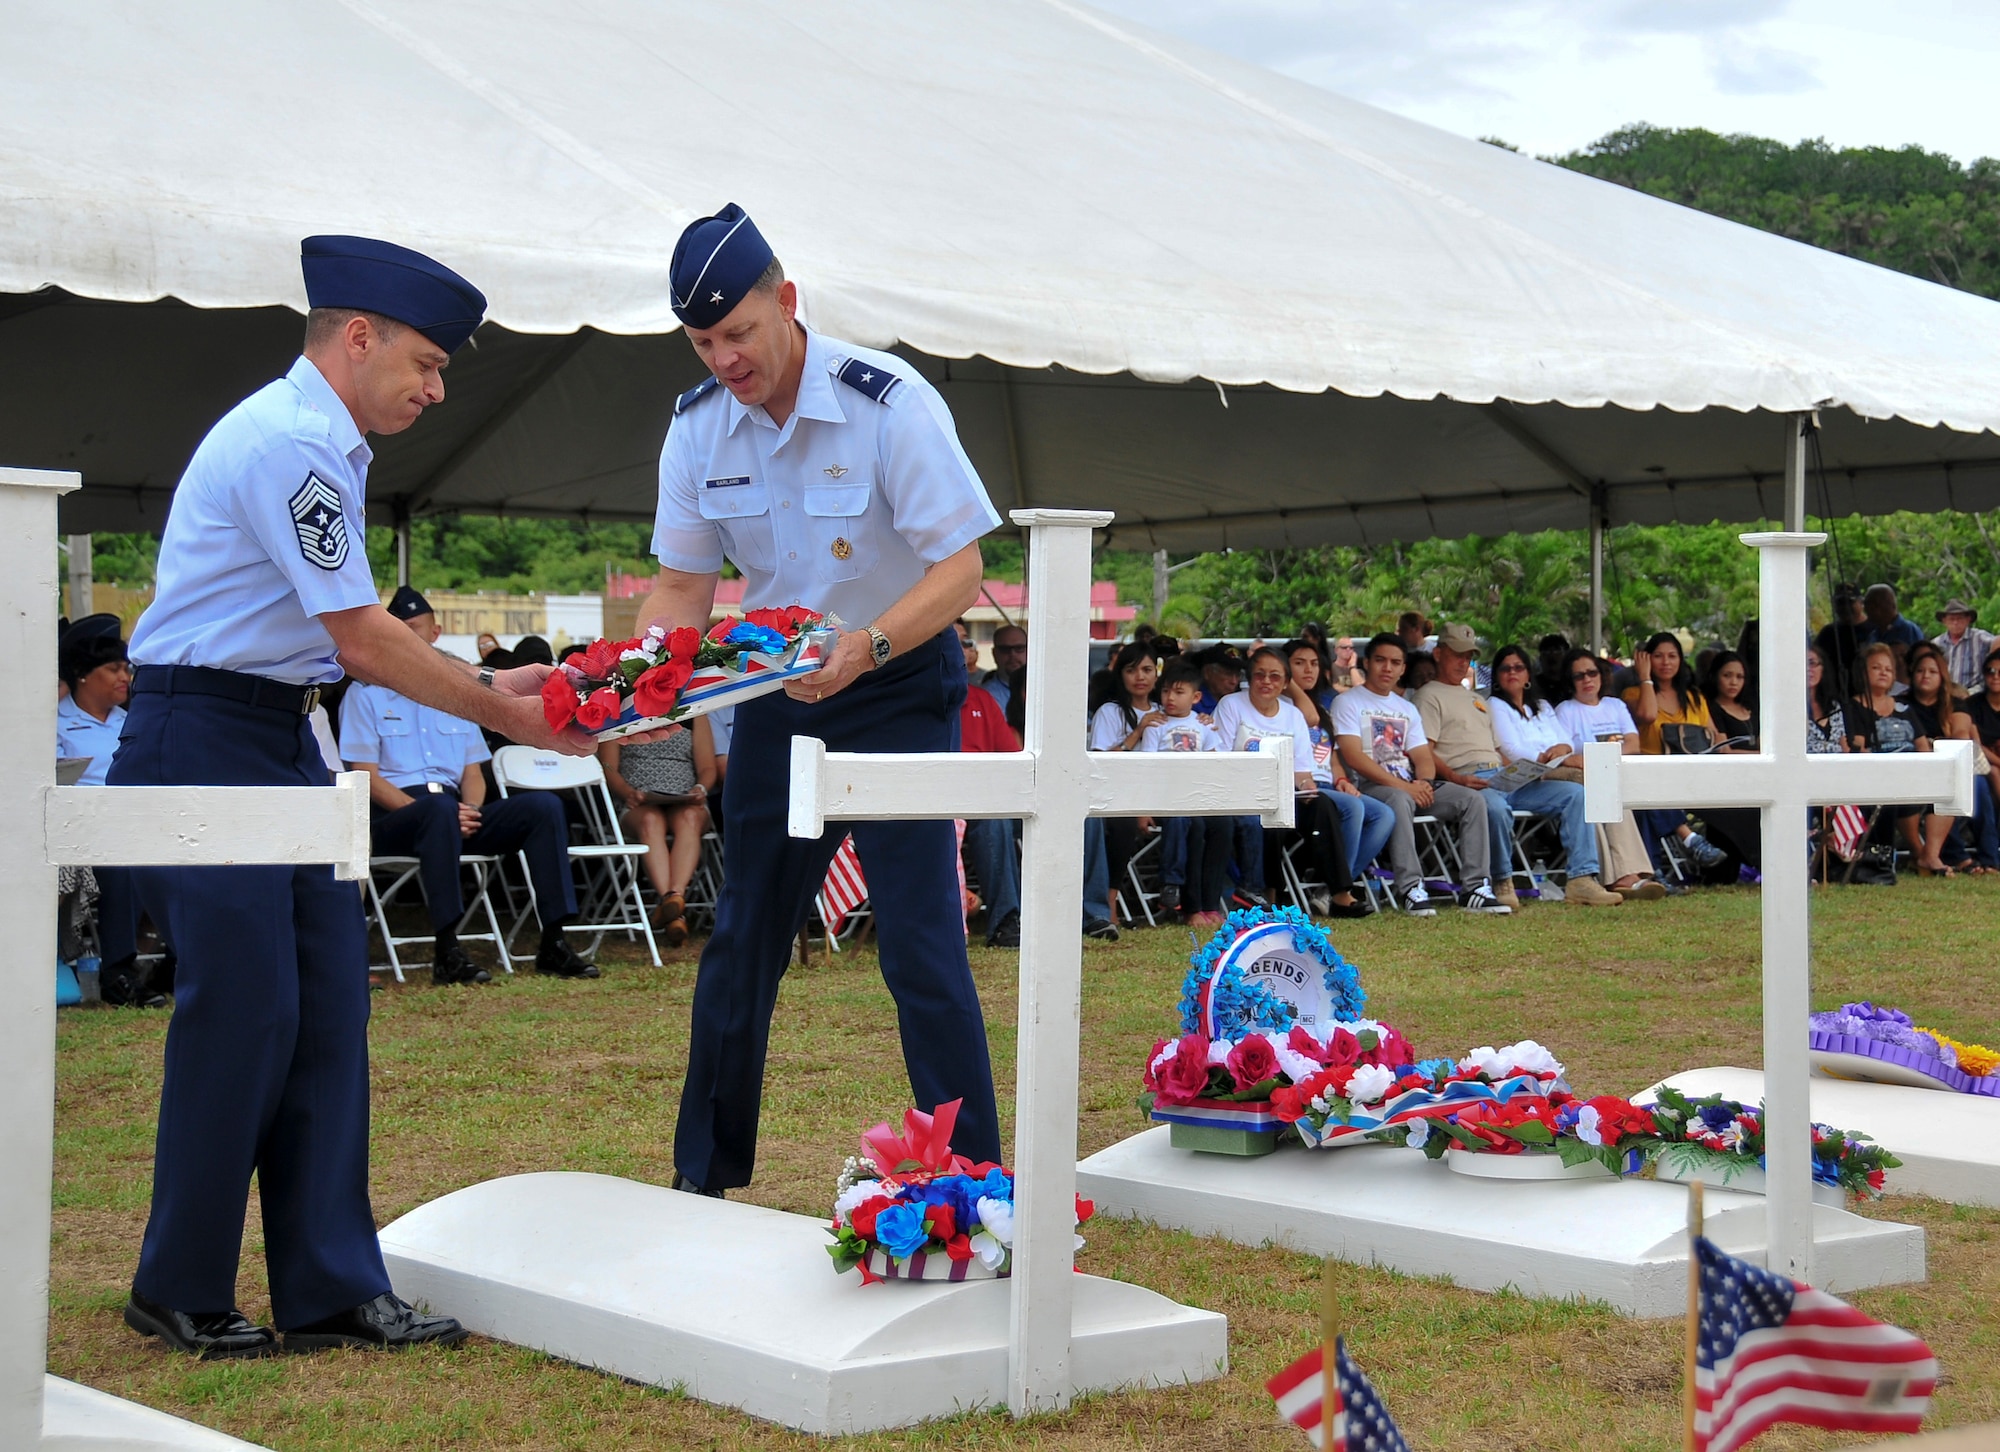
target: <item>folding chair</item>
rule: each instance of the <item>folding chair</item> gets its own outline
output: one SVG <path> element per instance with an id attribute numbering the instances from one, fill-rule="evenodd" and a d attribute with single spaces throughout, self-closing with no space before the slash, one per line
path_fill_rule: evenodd
<path id="1" fill-rule="evenodd" d="M 721 837 L 711 828 L 703 834 L 701 854 L 689 883 L 683 894 L 690 934 L 712 930 L 723 878 L 723 851 Z"/>
<path id="2" fill-rule="evenodd" d="M 389 922 L 389 909 L 397 905 L 398 895 L 414 880 L 422 894 L 421 861 L 414 856 L 372 856 L 365 891 L 369 923 L 379 932 L 385 946 L 388 964 L 370 964 L 370 972 L 390 971 L 398 983 L 406 982 L 399 949 L 407 944 L 433 941 L 432 933 L 396 935 Z M 472 872 L 475 890 L 458 925 L 458 940 L 492 942 L 503 970 L 512 975 L 512 958 L 491 899 L 491 886 L 499 877 L 500 857 L 490 854 L 462 855 L 460 865 Z M 466 927 L 481 913 L 487 922 L 486 932 L 467 932 Z M 383 874 L 391 875 L 386 891 L 380 882 Z"/>
<path id="3" fill-rule="evenodd" d="M 502 799 L 519 790 L 569 791 L 581 805 L 591 842 L 567 845 L 572 866 L 582 868 L 583 886 L 578 895 L 578 916 L 566 926 L 575 932 L 594 934 L 592 952 L 610 931 L 643 936 L 653 965 L 662 963 L 642 896 L 640 862 L 647 850 L 644 844 L 626 842 L 597 757 L 571 757 L 521 745 L 508 745 L 496 752 L 491 765 Z M 509 943 L 526 921 L 525 909 L 508 930 Z M 529 877 L 528 906 L 541 918 Z M 524 876 L 528 875 L 525 854 L 518 859 Z"/>
<path id="4" fill-rule="evenodd" d="M 1152 908 L 1159 896 L 1158 862 L 1163 835 L 1156 826 L 1153 833 L 1128 859 L 1124 884 L 1130 888 L 1130 902 L 1136 902 L 1147 927 L 1159 925 Z M 1121 890 L 1119 897 L 1120 909 L 1130 924 L 1137 921 L 1127 901 L 1127 894 Z M 1141 871 L 1142 864 L 1150 865 L 1153 887 L 1149 890 Z"/>

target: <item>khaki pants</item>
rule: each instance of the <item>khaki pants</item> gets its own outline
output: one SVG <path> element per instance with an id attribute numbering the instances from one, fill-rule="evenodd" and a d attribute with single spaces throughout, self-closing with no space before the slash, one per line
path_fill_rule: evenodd
<path id="1" fill-rule="evenodd" d="M 1602 881 L 1608 886 L 1629 875 L 1654 876 L 1654 869 L 1632 812 L 1627 810 L 1617 823 L 1596 825 L 1596 830 Z"/>

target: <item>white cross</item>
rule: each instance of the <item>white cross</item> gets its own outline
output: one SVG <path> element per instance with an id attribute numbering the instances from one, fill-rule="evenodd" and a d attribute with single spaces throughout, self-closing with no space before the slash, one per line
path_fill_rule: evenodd
<path id="1" fill-rule="evenodd" d="M 1292 826 L 1294 802 L 1290 740 L 1267 754 L 1092 753 L 1086 749 L 1091 531 L 1113 521 L 1109 512 L 1022 509 L 1011 518 L 1029 530 L 1029 652 L 1024 751 L 1004 754 L 829 754 L 817 738 L 794 737 L 789 831 L 794 837 L 819 837 L 827 820 L 1024 818 L 1022 916 L 1014 1171 L 1017 1175 L 1008 1402 L 1016 1416 L 1063 1407 L 1071 1399 L 1070 1352 L 1080 1015 L 1083 828 L 1087 816 L 1260 814 L 1268 826 Z"/>
<path id="2" fill-rule="evenodd" d="M 82 482 L 76 474 L 0 468 L 0 580 L 6 581 L 6 608 L 0 612 L 0 657 L 14 662 L 17 682 L 0 707 L 0 880 L 10 885 L 9 928 L 0 938 L 0 1063 L 7 1066 L 7 1112 L 0 1115 L 0 1448 L 31 1449 L 42 1445 L 48 1313 L 55 1063 L 55 1004 L 51 966 L 56 954 L 56 865 L 187 865 L 332 862 L 343 879 L 357 879 L 368 870 L 369 832 L 366 775 L 347 772 L 330 788 L 58 787 L 54 785 L 56 642 L 56 498 Z"/>
<path id="3" fill-rule="evenodd" d="M 1621 756 L 1618 742 L 1585 745 L 1586 818 L 1594 822 L 1617 821 L 1625 808 L 1704 806 L 1760 809 L 1762 833 L 1762 955 L 1768 1268 L 1796 1280 L 1812 1278 L 1813 1214 L 1810 1135 L 1808 1019 L 1810 998 L 1808 807 L 1847 804 L 1932 803 L 1940 813 L 1967 816 L 1972 808 L 1974 751 L 1968 742 L 1939 741 L 1931 754 L 1807 754 L 1807 551 L 1827 538 L 1816 532 L 1742 534 L 1741 541 L 1760 550 L 1760 751 L 1755 756 Z"/>

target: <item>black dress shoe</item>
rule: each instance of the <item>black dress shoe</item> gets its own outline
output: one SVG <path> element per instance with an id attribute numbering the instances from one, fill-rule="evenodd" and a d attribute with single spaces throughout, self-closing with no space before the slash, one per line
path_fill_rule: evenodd
<path id="1" fill-rule="evenodd" d="M 597 966 L 578 955 L 565 939 L 556 939 L 542 946 L 536 955 L 535 968 L 536 973 L 568 978 L 597 979 L 600 975 Z"/>
<path id="2" fill-rule="evenodd" d="M 1364 898 L 1357 897 L 1355 901 L 1348 904 L 1329 903 L 1327 912 L 1321 915 L 1329 918 L 1353 920 L 1363 919 L 1373 915 L 1375 908 Z"/>
<path id="3" fill-rule="evenodd" d="M 1020 948 L 1020 923 L 1018 913 L 1010 912 L 992 931 L 988 940 L 988 946 L 1007 948 Z"/>
<path id="4" fill-rule="evenodd" d="M 718 1189 L 705 1189 L 682 1175 L 677 1171 L 673 1178 L 671 1187 L 675 1190 L 693 1194 L 704 1197 L 722 1199 L 726 1198 L 724 1190 Z"/>
<path id="5" fill-rule="evenodd" d="M 160 1008 L 168 1005 L 166 996 L 151 986 L 145 968 L 138 964 L 135 955 L 100 968 L 99 993 L 103 1003 L 114 1006 L 131 1006 L 145 1008 Z"/>
<path id="6" fill-rule="evenodd" d="M 432 970 L 433 984 L 439 986 L 462 984 L 484 984 L 490 982 L 490 974 L 473 962 L 461 945 L 455 943 L 450 947 L 437 953 L 434 959 Z"/>
<path id="7" fill-rule="evenodd" d="M 124 1313 L 125 1324 L 145 1336 L 158 1336 L 175 1349 L 202 1359 L 258 1358 L 275 1354 L 278 1340 L 270 1329 L 255 1325 L 237 1310 L 192 1314 L 173 1310 L 146 1299 L 135 1291 L 130 1294 Z"/>
<path id="8" fill-rule="evenodd" d="M 449 1346 L 463 1342 L 469 1334 L 455 1318 L 423 1315 L 392 1293 L 385 1293 L 368 1302 L 322 1320 L 284 1333 L 285 1350 L 293 1352 L 340 1347 L 374 1350 L 402 1350 L 424 1345 Z"/>

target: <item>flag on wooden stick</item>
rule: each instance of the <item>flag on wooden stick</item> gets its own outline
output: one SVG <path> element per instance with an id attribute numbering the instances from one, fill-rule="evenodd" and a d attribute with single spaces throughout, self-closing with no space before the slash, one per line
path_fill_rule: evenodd
<path id="1" fill-rule="evenodd" d="M 821 915 L 829 934 L 838 933 L 847 916 L 867 902 L 869 893 L 853 838 L 850 834 L 842 840 L 829 866 L 819 898 Z"/>
<path id="2" fill-rule="evenodd" d="M 1372 1385 L 1346 1352 L 1342 1338 L 1334 1339 L 1334 1402 L 1331 1431 L 1332 1452 L 1409 1452 L 1408 1445 Z M 1326 1348 L 1318 1346 L 1266 1383 L 1282 1417 L 1303 1429 L 1315 1448 L 1327 1449 L 1324 1379 Z"/>

